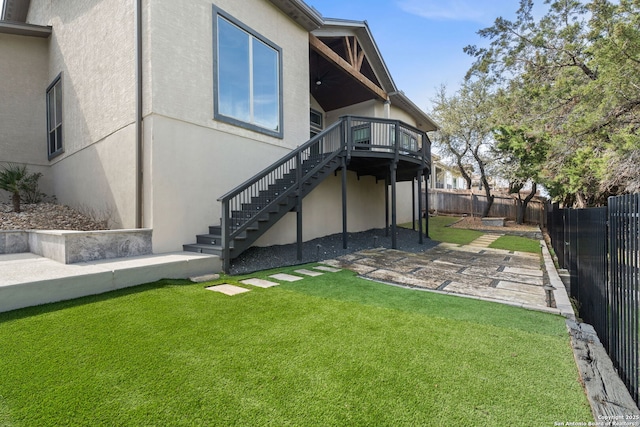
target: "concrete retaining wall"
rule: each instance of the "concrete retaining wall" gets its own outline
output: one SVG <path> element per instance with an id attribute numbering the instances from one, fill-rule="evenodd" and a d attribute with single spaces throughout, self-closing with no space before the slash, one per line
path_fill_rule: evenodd
<path id="1" fill-rule="evenodd" d="M 18 253 L 29 252 L 66 264 L 106 259 L 129 257 L 152 254 L 152 229 L 133 229 L 127 230 L 73 231 L 6 231 L 0 232 L 0 254 Z"/>

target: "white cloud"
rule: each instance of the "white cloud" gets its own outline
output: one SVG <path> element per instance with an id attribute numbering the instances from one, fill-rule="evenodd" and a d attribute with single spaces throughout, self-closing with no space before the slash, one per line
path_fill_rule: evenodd
<path id="1" fill-rule="evenodd" d="M 483 1 L 475 0 L 398 0 L 397 4 L 400 9 L 408 13 L 430 19 L 439 20 L 445 20 L 468 21 L 485 24 L 493 22 L 499 16 L 513 16 L 518 7 L 518 2 L 511 0 L 488 0 Z"/>

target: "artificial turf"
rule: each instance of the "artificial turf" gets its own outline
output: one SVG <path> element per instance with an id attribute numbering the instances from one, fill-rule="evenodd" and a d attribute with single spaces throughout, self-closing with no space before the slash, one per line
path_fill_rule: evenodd
<path id="1" fill-rule="evenodd" d="M 252 288 L 251 292 L 231 297 L 203 289 L 207 284 L 168 280 L 97 296 L 0 314 L 0 424 L 8 426 L 87 425 L 252 425 L 405 425 L 480 426 L 551 425 L 555 422 L 593 420 L 580 385 L 563 318 L 497 304 L 394 287 L 361 279 L 346 270 L 266 289 Z M 236 283 L 241 277 L 225 277 L 218 282 Z"/>

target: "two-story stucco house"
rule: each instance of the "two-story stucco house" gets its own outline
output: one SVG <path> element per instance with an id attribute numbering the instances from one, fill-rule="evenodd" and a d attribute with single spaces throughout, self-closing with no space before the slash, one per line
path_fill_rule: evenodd
<path id="1" fill-rule="evenodd" d="M 396 88 L 366 23 L 325 18 L 301 0 L 88 0 L 69 2 L 45 0 L 5 0 L 0 26 L 0 162 L 17 162 L 43 173 L 43 189 L 61 203 L 110 210 L 117 228 L 153 228 L 153 251 L 158 253 L 185 249 L 222 254 L 228 260 L 248 246 L 290 243 L 335 233 L 361 231 L 412 219 L 413 200 L 430 168 L 430 144 L 425 132 L 437 129 L 429 117 Z"/>

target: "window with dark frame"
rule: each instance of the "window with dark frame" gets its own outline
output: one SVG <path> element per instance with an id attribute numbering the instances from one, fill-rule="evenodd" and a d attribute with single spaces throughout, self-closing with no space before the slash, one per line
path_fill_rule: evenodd
<path id="1" fill-rule="evenodd" d="M 322 113 L 316 110 L 312 109 L 310 111 L 310 136 L 312 137 L 320 133 L 323 129 L 323 117 Z"/>
<path id="2" fill-rule="evenodd" d="M 49 160 L 63 152 L 62 125 L 62 82 L 61 75 L 58 75 L 49 86 L 46 91 L 47 117 L 48 149 L 48 154 Z"/>
<path id="3" fill-rule="evenodd" d="M 282 137 L 281 49 L 263 37 L 214 7 L 214 20 L 215 96 L 214 115 L 216 119 L 278 137 Z"/>

